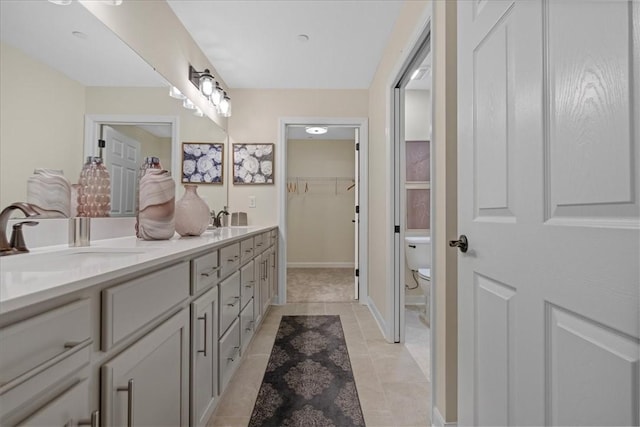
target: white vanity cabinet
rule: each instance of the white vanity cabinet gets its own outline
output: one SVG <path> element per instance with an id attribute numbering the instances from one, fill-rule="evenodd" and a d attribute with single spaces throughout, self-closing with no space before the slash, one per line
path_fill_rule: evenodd
<path id="1" fill-rule="evenodd" d="M 83 379 L 64 392 L 52 401 L 18 424 L 18 426 L 40 427 L 63 426 L 78 426 L 85 425 L 93 427 L 99 427 L 99 410 L 95 410 L 90 416 L 88 413 L 89 403 L 90 383 L 88 379 Z"/>
<path id="2" fill-rule="evenodd" d="M 102 366 L 102 426 L 189 426 L 189 309 L 183 309 L 142 338 Z"/>
<path id="3" fill-rule="evenodd" d="M 214 287 L 206 292 L 191 304 L 191 412 L 190 417 L 192 426 L 204 426 L 215 408 L 218 397 L 218 289 Z"/>
<path id="4" fill-rule="evenodd" d="M 63 420 L 59 425 L 83 419 L 88 419 L 92 410 L 86 392 L 83 397 L 74 386 L 81 384 L 88 388 L 88 369 L 93 341 L 90 324 L 90 305 L 88 300 L 83 299 L 47 311 L 0 329 L 0 425 L 48 425 L 43 423 L 48 417 L 52 420 Z"/>
<path id="5" fill-rule="evenodd" d="M 249 231 L 245 237 L 233 230 L 228 238 L 194 248 L 186 248 L 164 259 L 155 259 L 86 278 L 87 283 L 44 300 L 39 300 L 0 314 L 0 426 L 7 426 L 205 426 L 241 360 L 275 294 L 275 245 L 272 231 Z"/>

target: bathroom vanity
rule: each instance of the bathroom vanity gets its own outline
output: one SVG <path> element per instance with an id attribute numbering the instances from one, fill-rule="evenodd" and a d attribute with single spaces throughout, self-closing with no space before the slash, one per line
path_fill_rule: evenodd
<path id="1" fill-rule="evenodd" d="M 50 248 L 23 255 L 4 257 L 0 262 L 0 425 L 96 425 L 106 426 L 137 425 L 172 426 L 205 425 L 246 351 L 255 331 L 277 293 L 277 227 L 225 227 L 193 238 L 164 241 L 141 241 L 131 237 L 97 241 L 84 248 Z"/>

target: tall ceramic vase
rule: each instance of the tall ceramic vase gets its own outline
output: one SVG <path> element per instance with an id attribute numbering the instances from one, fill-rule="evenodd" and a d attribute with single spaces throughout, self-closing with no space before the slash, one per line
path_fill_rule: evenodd
<path id="1" fill-rule="evenodd" d="M 182 236 L 199 236 L 206 230 L 210 219 L 209 208 L 205 201 L 197 195 L 197 185 L 193 184 L 184 184 L 185 192 L 182 198 L 176 203 L 175 220 L 175 227 L 177 232 Z"/>
<path id="2" fill-rule="evenodd" d="M 169 172 L 165 170 L 155 169 L 148 169 L 140 181 L 139 190 L 140 197 L 138 232 L 138 236 L 145 240 L 165 240 L 169 239 L 174 235 L 175 229 L 175 183 Z"/>

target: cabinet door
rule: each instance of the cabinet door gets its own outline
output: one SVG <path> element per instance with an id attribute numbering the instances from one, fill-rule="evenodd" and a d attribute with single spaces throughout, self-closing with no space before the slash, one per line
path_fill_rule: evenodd
<path id="1" fill-rule="evenodd" d="M 218 310 L 218 288 L 212 288 L 191 304 L 191 426 L 204 426 L 217 404 L 218 392 L 218 380 L 217 376 L 218 366 L 218 341 L 217 332 L 218 324 L 217 320 Z"/>
<path id="2" fill-rule="evenodd" d="M 272 247 L 269 257 L 268 267 L 268 271 L 270 290 L 270 299 L 273 304 L 277 296 L 278 292 L 277 267 L 276 247 Z"/>
<path id="3" fill-rule="evenodd" d="M 254 261 L 251 261 L 241 269 L 241 310 L 245 307 L 254 296 L 255 280 L 255 272 Z"/>
<path id="4" fill-rule="evenodd" d="M 268 266 L 269 258 L 267 253 L 263 253 L 261 257 L 260 268 L 260 272 L 259 281 L 260 285 L 261 311 L 263 315 L 267 310 L 270 303 L 270 293 L 268 275 Z"/>
<path id="5" fill-rule="evenodd" d="M 91 423 L 89 409 L 89 396 L 90 392 L 88 379 L 84 379 L 67 390 L 42 408 L 37 411 L 25 420 L 17 425 L 34 427 L 39 426 L 46 427 L 79 425 L 80 422 L 85 423 Z M 97 419 L 98 413 L 94 420 L 95 427 L 97 427 Z"/>
<path id="6" fill-rule="evenodd" d="M 188 416 L 189 330 L 189 311 L 184 309 L 102 366 L 103 426 L 187 426 L 189 422 Z"/>

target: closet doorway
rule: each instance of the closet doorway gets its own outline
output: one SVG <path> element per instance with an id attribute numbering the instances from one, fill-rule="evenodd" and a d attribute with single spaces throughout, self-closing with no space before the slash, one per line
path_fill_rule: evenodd
<path id="1" fill-rule="evenodd" d="M 280 276 L 279 303 L 367 302 L 362 263 L 366 256 L 366 233 L 361 210 L 363 173 L 366 169 L 366 158 L 363 154 L 366 138 L 366 119 L 349 120 L 341 119 L 316 119 L 312 121 L 307 118 L 282 120 L 280 160 L 280 195 L 279 224 L 282 233 L 279 248 Z M 364 302 L 360 295 L 365 295 Z"/>

